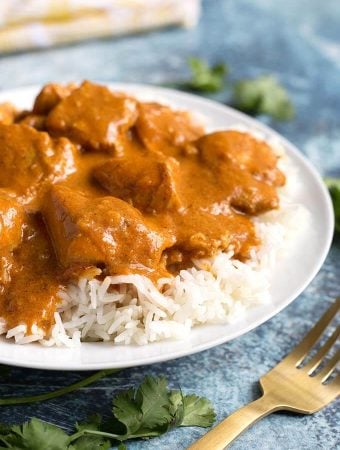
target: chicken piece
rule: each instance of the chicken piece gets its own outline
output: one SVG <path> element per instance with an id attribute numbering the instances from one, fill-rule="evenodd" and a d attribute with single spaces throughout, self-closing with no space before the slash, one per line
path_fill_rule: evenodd
<path id="1" fill-rule="evenodd" d="M 34 103 L 33 110 L 34 115 L 46 115 L 63 99 L 69 95 L 79 86 L 74 83 L 64 85 L 51 83 L 44 86 L 36 98 Z"/>
<path id="2" fill-rule="evenodd" d="M 139 115 L 136 124 L 136 129 L 139 137 L 147 149 L 158 152 L 170 155 L 176 155 L 176 147 L 182 146 L 187 142 L 194 140 L 203 135 L 203 129 L 201 125 L 194 122 L 193 118 L 186 111 L 175 111 L 168 107 L 157 103 L 141 103 L 139 106 Z"/>
<path id="3" fill-rule="evenodd" d="M 218 167 L 223 163 L 227 162 L 239 167 L 239 168 L 248 172 L 258 180 L 274 186 L 281 186 L 285 184 L 285 176 L 277 167 L 277 162 L 278 158 L 268 144 L 263 141 L 257 139 L 248 133 L 230 130 L 211 133 L 204 136 L 197 140 L 195 144 L 199 150 L 202 161 L 214 167 Z"/>
<path id="4" fill-rule="evenodd" d="M 251 215 L 256 215 L 278 208 L 279 204 L 279 200 L 278 195 L 274 187 L 270 185 L 255 179 L 248 173 L 244 171 L 238 171 L 236 166 L 233 176 L 233 180 L 239 180 L 239 184 L 236 184 L 230 199 L 230 205 L 238 211 Z M 220 173 L 222 177 L 227 179 L 230 169 L 225 172 L 225 177 L 223 175 L 223 168 L 221 168 Z"/>
<path id="5" fill-rule="evenodd" d="M 12 124 L 15 120 L 17 113 L 15 106 L 8 102 L 3 102 L 5 103 L 0 103 L 0 124 L 4 124 L 7 125 Z"/>
<path id="6" fill-rule="evenodd" d="M 94 178 L 112 195 L 130 203 L 135 207 L 145 212 L 152 213 L 173 209 L 180 209 L 181 203 L 176 188 L 175 174 L 178 169 L 178 161 L 173 158 L 159 158 L 136 153 L 132 158 L 118 158 L 112 159 L 97 167 L 94 171 Z"/>
<path id="7" fill-rule="evenodd" d="M 222 251 L 233 249 L 235 256 L 240 257 L 241 259 L 249 257 L 250 250 L 258 245 L 255 229 L 250 219 L 243 214 L 235 212 L 225 214 L 200 210 L 194 207 L 187 209 L 184 213 L 177 216 L 176 221 L 176 244 L 172 248 L 165 250 L 168 257 L 167 263 L 178 268 L 192 266 L 192 259 L 208 258 Z"/>
<path id="8" fill-rule="evenodd" d="M 19 246 L 22 240 L 25 220 L 25 214 L 22 206 L 17 203 L 14 199 L 9 196 L 7 192 L 0 190 L 0 294 L 3 292 L 4 288 L 11 280 L 11 272 L 13 259 L 12 252 L 15 248 Z"/>
<path id="9" fill-rule="evenodd" d="M 27 111 L 23 113 L 17 118 L 16 123 L 20 124 L 21 125 L 26 125 L 36 129 L 36 130 L 41 131 L 45 131 L 46 129 L 45 125 L 46 117 L 47 116 L 35 114 Z"/>
<path id="10" fill-rule="evenodd" d="M 87 150 L 113 152 L 122 153 L 122 146 L 121 142 L 124 138 L 126 133 L 132 126 L 137 118 L 137 102 L 133 99 L 117 94 L 112 93 L 108 88 L 85 81 L 82 85 L 59 103 L 48 115 L 46 124 L 48 131 L 55 135 L 64 136 L 68 137 L 82 146 Z"/>
<path id="11" fill-rule="evenodd" d="M 6 191 L 0 190 L 0 250 L 7 250 L 11 251 L 20 244 L 22 237 L 25 215 L 23 207 L 10 197 Z"/>
<path id="12" fill-rule="evenodd" d="M 62 267 L 68 269 L 73 266 L 80 266 L 87 267 L 91 265 L 106 269 L 106 273 L 113 274 L 139 273 L 152 275 L 161 265 L 162 254 L 164 249 L 172 245 L 173 241 L 168 235 L 166 231 L 158 228 L 152 222 L 145 219 L 139 211 L 122 200 L 112 197 L 103 197 L 99 199 L 89 198 L 64 186 L 52 186 L 43 206 L 43 216 L 52 239 L 57 257 Z"/>
<path id="13" fill-rule="evenodd" d="M 241 212 L 252 215 L 259 214 L 278 207 L 279 201 L 275 186 L 284 184 L 285 178 L 281 171 L 276 167 L 277 158 L 269 146 L 265 143 L 256 139 L 249 134 L 236 131 L 223 131 L 209 134 L 200 138 L 193 144 L 198 152 L 198 156 L 201 162 L 209 168 L 216 178 L 216 182 L 220 184 L 227 196 L 226 198 L 232 207 Z"/>
<path id="14" fill-rule="evenodd" d="M 67 138 L 51 139 L 47 133 L 39 132 L 32 128 L 27 126 L 14 124 L 15 125 L 0 125 L 0 188 L 6 188 L 15 192 L 17 201 L 21 204 L 29 206 L 30 210 L 34 211 L 38 208 L 43 194 L 48 184 L 57 182 L 66 178 L 75 171 L 75 161 L 77 156 L 77 150 L 71 142 Z"/>

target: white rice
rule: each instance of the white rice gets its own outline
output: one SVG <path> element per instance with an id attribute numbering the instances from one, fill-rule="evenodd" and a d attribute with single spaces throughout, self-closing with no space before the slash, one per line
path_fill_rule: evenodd
<path id="1" fill-rule="evenodd" d="M 55 320 L 50 336 L 46 337 L 37 326 L 32 326 L 32 333 L 27 336 L 27 327 L 23 323 L 7 331 L 5 321 L 0 318 L 0 333 L 7 333 L 5 338 L 14 338 L 16 343 L 22 344 L 37 341 L 46 346 L 79 346 L 82 341 L 109 341 L 119 344 L 136 344 L 141 345 L 165 339 L 182 339 L 188 336 L 192 327 L 201 324 L 231 323 L 241 318 L 248 308 L 271 301 L 269 292 L 270 282 L 270 274 L 278 258 L 283 256 L 308 222 L 308 212 L 302 205 L 294 203 L 290 200 L 297 188 L 296 170 L 278 142 L 272 140 L 270 143 L 274 151 L 280 156 L 279 167 L 286 174 L 287 184 L 279 190 L 281 208 L 254 218 L 257 233 L 262 241 L 261 247 L 252 253 L 250 260 L 245 263 L 233 259 L 233 250 L 219 254 L 211 259 L 193 261 L 193 268 L 181 271 L 176 277 L 160 279 L 156 287 L 148 278 L 138 275 L 126 275 L 108 276 L 103 281 L 82 279 L 76 284 L 72 284 L 60 293 L 61 302 L 54 316 Z M 259 139 L 265 138 L 258 131 L 252 132 Z M 242 126 L 232 127 L 247 132 L 251 131 Z M 222 213 L 217 204 L 215 214 Z"/>

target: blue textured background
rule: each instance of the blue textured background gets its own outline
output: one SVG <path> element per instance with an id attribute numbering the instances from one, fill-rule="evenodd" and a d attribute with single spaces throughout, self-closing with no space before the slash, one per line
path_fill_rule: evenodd
<path id="1" fill-rule="evenodd" d="M 5 56 L 0 58 L 0 89 L 51 81 L 90 79 L 155 83 L 168 83 L 188 77 L 186 59 L 190 54 L 203 57 L 213 63 L 222 60 L 229 62 L 231 78 L 253 77 L 263 73 L 274 72 L 290 91 L 297 110 L 297 118 L 289 123 L 267 122 L 299 147 L 323 174 L 340 176 L 340 0 L 205 0 L 200 26 L 192 30 L 170 29 L 116 39 L 93 41 L 61 48 Z M 194 392 L 209 397 L 215 406 L 219 420 L 259 395 L 257 379 L 283 357 L 322 313 L 339 292 L 340 270 L 340 239 L 337 238 L 321 271 L 309 287 L 296 301 L 277 316 L 254 331 L 229 343 L 193 356 L 153 366 L 124 370 L 115 377 L 101 381 L 95 385 L 68 396 L 41 404 L 15 407 L 0 407 L 0 422 L 21 422 L 33 415 L 69 428 L 74 421 L 84 418 L 88 413 L 98 410 L 108 414 L 113 393 L 140 382 L 146 374 L 166 374 L 172 386 L 181 386 L 184 392 Z M 267 449 L 301 450 L 319 449 L 326 450 L 340 447 L 338 427 L 340 420 L 339 403 L 334 403 L 312 417 L 278 413 L 263 420 L 243 435 L 230 447 L 234 450 Z M 0 397 L 7 394 L 30 394 L 61 386 L 82 378 L 84 374 L 13 369 L 9 378 L 0 383 Z M 152 441 L 129 444 L 130 449 L 183 449 L 203 433 L 203 429 L 180 429 Z M 221 101 L 228 100 L 228 91 L 216 96 Z"/>

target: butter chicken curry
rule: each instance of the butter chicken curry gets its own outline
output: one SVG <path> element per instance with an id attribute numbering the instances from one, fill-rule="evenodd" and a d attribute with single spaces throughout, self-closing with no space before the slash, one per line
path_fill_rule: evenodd
<path id="1" fill-rule="evenodd" d="M 284 176 L 277 167 L 277 158 L 268 145 L 246 133 L 237 131 L 220 131 L 207 134 L 188 114 L 157 103 L 141 103 L 132 97 L 86 81 L 79 86 L 48 84 L 37 96 L 32 111 L 17 112 L 9 103 L 0 105 L 0 314 L 11 328 L 21 323 L 36 324 L 47 333 L 53 323 L 53 314 L 58 304 L 58 291 L 69 282 L 83 276 L 90 277 L 134 273 L 147 276 L 154 281 L 191 265 L 193 259 L 210 257 L 223 250 L 233 249 L 235 258 L 246 260 L 252 248 L 259 245 L 251 217 L 278 207 L 277 187 L 285 183 Z"/>

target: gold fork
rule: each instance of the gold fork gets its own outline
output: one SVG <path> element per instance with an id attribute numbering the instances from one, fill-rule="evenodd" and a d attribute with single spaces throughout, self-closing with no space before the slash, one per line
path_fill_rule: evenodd
<path id="1" fill-rule="evenodd" d="M 301 365 L 312 348 L 319 340 L 330 323 L 335 317 L 340 307 L 340 297 L 335 302 L 326 312 L 295 349 L 276 366 L 260 379 L 260 384 L 263 394 L 260 398 L 246 405 L 232 414 L 187 449 L 190 450 L 222 450 L 232 442 L 235 438 L 258 420 L 275 411 L 286 410 L 304 414 L 311 414 L 320 410 L 337 397 L 340 393 L 340 374 L 330 380 L 329 379 L 340 359 L 339 349 L 327 362 L 323 360 L 338 339 L 340 329 L 339 325 L 326 342 L 305 365 Z"/>

